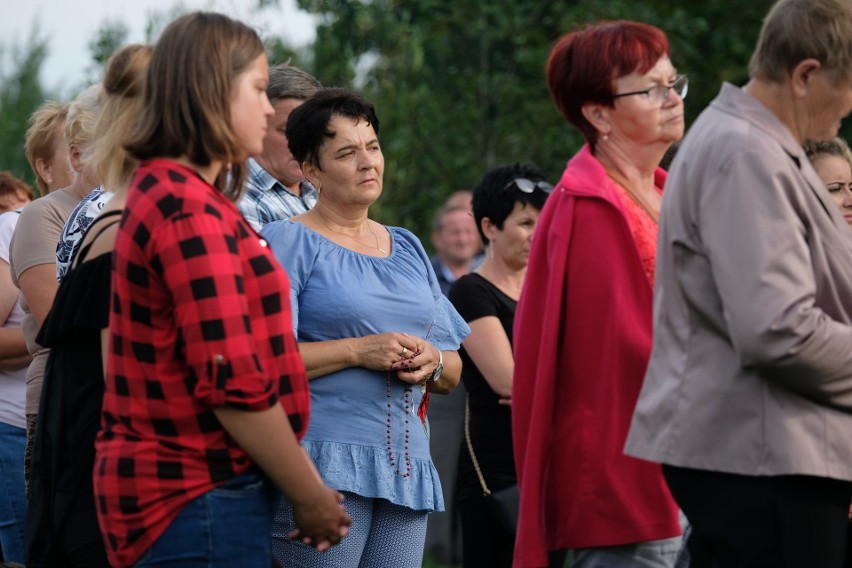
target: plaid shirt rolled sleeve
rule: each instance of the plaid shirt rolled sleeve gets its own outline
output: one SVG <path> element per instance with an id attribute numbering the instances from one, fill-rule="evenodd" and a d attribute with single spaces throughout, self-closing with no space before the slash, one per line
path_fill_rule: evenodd
<path id="1" fill-rule="evenodd" d="M 107 377 L 101 429 L 96 442 L 95 487 L 99 517 L 112 566 L 131 565 L 158 538 L 187 502 L 250 469 L 250 457 L 230 438 L 216 418 L 212 408 L 225 405 L 244 410 L 261 410 L 280 404 L 286 412 L 295 433 L 301 438 L 307 427 L 310 400 L 307 380 L 292 328 L 287 276 L 266 246 L 231 203 L 188 168 L 164 159 L 140 164 L 129 191 L 125 213 L 116 239 L 112 279 L 111 348 L 107 358 Z"/>
<path id="2" fill-rule="evenodd" d="M 209 214 L 183 216 L 158 228 L 153 246 L 158 251 L 156 259 L 161 268 L 163 281 L 173 296 L 175 322 L 180 336 L 193 387 L 192 392 L 197 399 L 211 406 L 229 405 L 246 410 L 263 410 L 277 403 L 277 390 L 273 381 L 265 372 L 257 355 L 251 320 L 245 316 L 259 308 L 268 317 L 283 317 L 286 306 L 277 293 L 271 293 L 257 307 L 248 306 L 251 299 L 244 293 L 243 262 L 237 254 L 237 241 L 233 236 L 221 234 L 221 220 Z M 254 276 L 262 278 L 274 272 L 272 263 L 263 256 L 256 256 L 250 263 L 256 270 Z"/>

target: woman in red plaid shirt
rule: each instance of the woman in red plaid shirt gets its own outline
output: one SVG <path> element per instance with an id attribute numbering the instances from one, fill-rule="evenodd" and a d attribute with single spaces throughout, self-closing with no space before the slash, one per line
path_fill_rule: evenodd
<path id="1" fill-rule="evenodd" d="M 350 519 L 340 502 L 343 496 L 323 484 L 299 442 L 307 426 L 309 410 L 308 384 L 292 331 L 287 277 L 257 234 L 247 224 L 231 201 L 240 191 L 246 157 L 260 152 L 272 108 L 266 98 L 267 60 L 257 34 L 245 25 L 218 14 L 193 13 L 171 22 L 157 42 L 150 62 L 142 112 L 125 146 L 140 162 L 128 191 L 125 212 L 116 238 L 112 279 L 113 299 L 102 424 L 96 445 L 95 486 L 100 524 L 112 565 L 249 566 L 267 568 L 271 563 L 270 527 L 277 500 L 273 484 L 297 505 L 298 529 L 291 535 L 324 550 L 347 534 Z"/>

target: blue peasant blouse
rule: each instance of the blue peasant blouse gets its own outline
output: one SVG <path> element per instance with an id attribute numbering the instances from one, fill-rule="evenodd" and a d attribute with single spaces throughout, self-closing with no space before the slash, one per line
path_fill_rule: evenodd
<path id="1" fill-rule="evenodd" d="M 441 292 L 427 255 L 417 237 L 403 228 L 387 227 L 393 244 L 389 257 L 372 257 L 344 248 L 297 222 L 286 220 L 267 224 L 261 233 L 288 274 L 291 285 L 292 312 L 298 341 L 307 342 L 357 337 L 388 332 L 401 332 L 424 338 L 440 350 L 456 350 L 471 330 Z M 333 488 L 371 498 L 382 498 L 414 510 L 442 511 L 444 506 L 440 482 L 429 453 L 428 424 L 422 425 L 416 414 L 422 395 L 420 389 L 400 381 L 395 374 L 353 367 L 310 380 L 311 404 L 310 426 L 302 442 L 326 483 Z M 407 434 L 411 476 L 402 476 L 407 472 L 405 442 Z M 388 414 L 392 418 L 388 443 Z M 392 466 L 389 445 L 396 463 Z"/>

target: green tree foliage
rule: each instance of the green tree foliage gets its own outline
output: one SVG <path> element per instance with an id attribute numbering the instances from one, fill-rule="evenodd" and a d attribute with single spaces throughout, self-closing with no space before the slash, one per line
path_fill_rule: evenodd
<path id="1" fill-rule="evenodd" d="M 25 156 L 23 145 L 30 114 L 48 97 L 39 80 L 39 74 L 47 53 L 47 40 L 34 28 L 26 45 L 10 47 L 9 58 L 4 52 L 2 60 L 11 62 L 10 69 L 0 69 L 0 133 L 0 169 L 8 170 L 18 177 L 25 180 L 35 188 L 35 178 Z"/>
<path id="2" fill-rule="evenodd" d="M 562 34 L 590 21 L 621 18 L 647 22 L 662 28 L 671 39 L 673 64 L 691 77 L 686 116 L 690 122 L 718 91 L 721 81 L 743 82 L 748 60 L 770 0 L 684 3 L 670 0 L 577 0 L 491 0 L 487 2 L 449 2 L 442 0 L 298 0 L 301 8 L 322 17 L 314 46 L 313 71 L 325 85 L 353 87 L 364 93 L 376 106 L 381 122 L 381 139 L 386 160 L 385 193 L 375 207 L 376 216 L 384 222 L 406 226 L 425 236 L 433 213 L 449 192 L 474 186 L 488 168 L 518 161 L 536 163 L 552 181 L 560 176 L 565 163 L 583 144 L 580 135 L 562 119 L 550 100 L 542 71 L 552 43 Z"/>
<path id="3" fill-rule="evenodd" d="M 89 85 L 97 82 L 101 80 L 104 66 L 111 55 L 119 48 L 125 44 L 129 31 L 127 27 L 123 22 L 117 21 L 103 21 L 99 27 L 93 39 L 89 40 L 88 47 L 92 58 L 92 62 L 88 70 L 86 83 L 82 85 L 81 90 Z"/>

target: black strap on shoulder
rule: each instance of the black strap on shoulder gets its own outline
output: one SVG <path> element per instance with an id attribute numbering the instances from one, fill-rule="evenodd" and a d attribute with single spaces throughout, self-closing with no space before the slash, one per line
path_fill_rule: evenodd
<path id="1" fill-rule="evenodd" d="M 81 247 L 74 262 L 75 266 L 85 261 L 91 247 L 94 243 L 101 235 L 105 231 L 116 224 L 120 222 L 120 219 L 113 219 L 112 221 L 103 225 L 85 245 Z M 111 210 L 101 214 L 93 220 L 87 231 L 87 236 L 97 224 L 112 217 L 120 216 L 122 214 L 122 210 Z"/>

